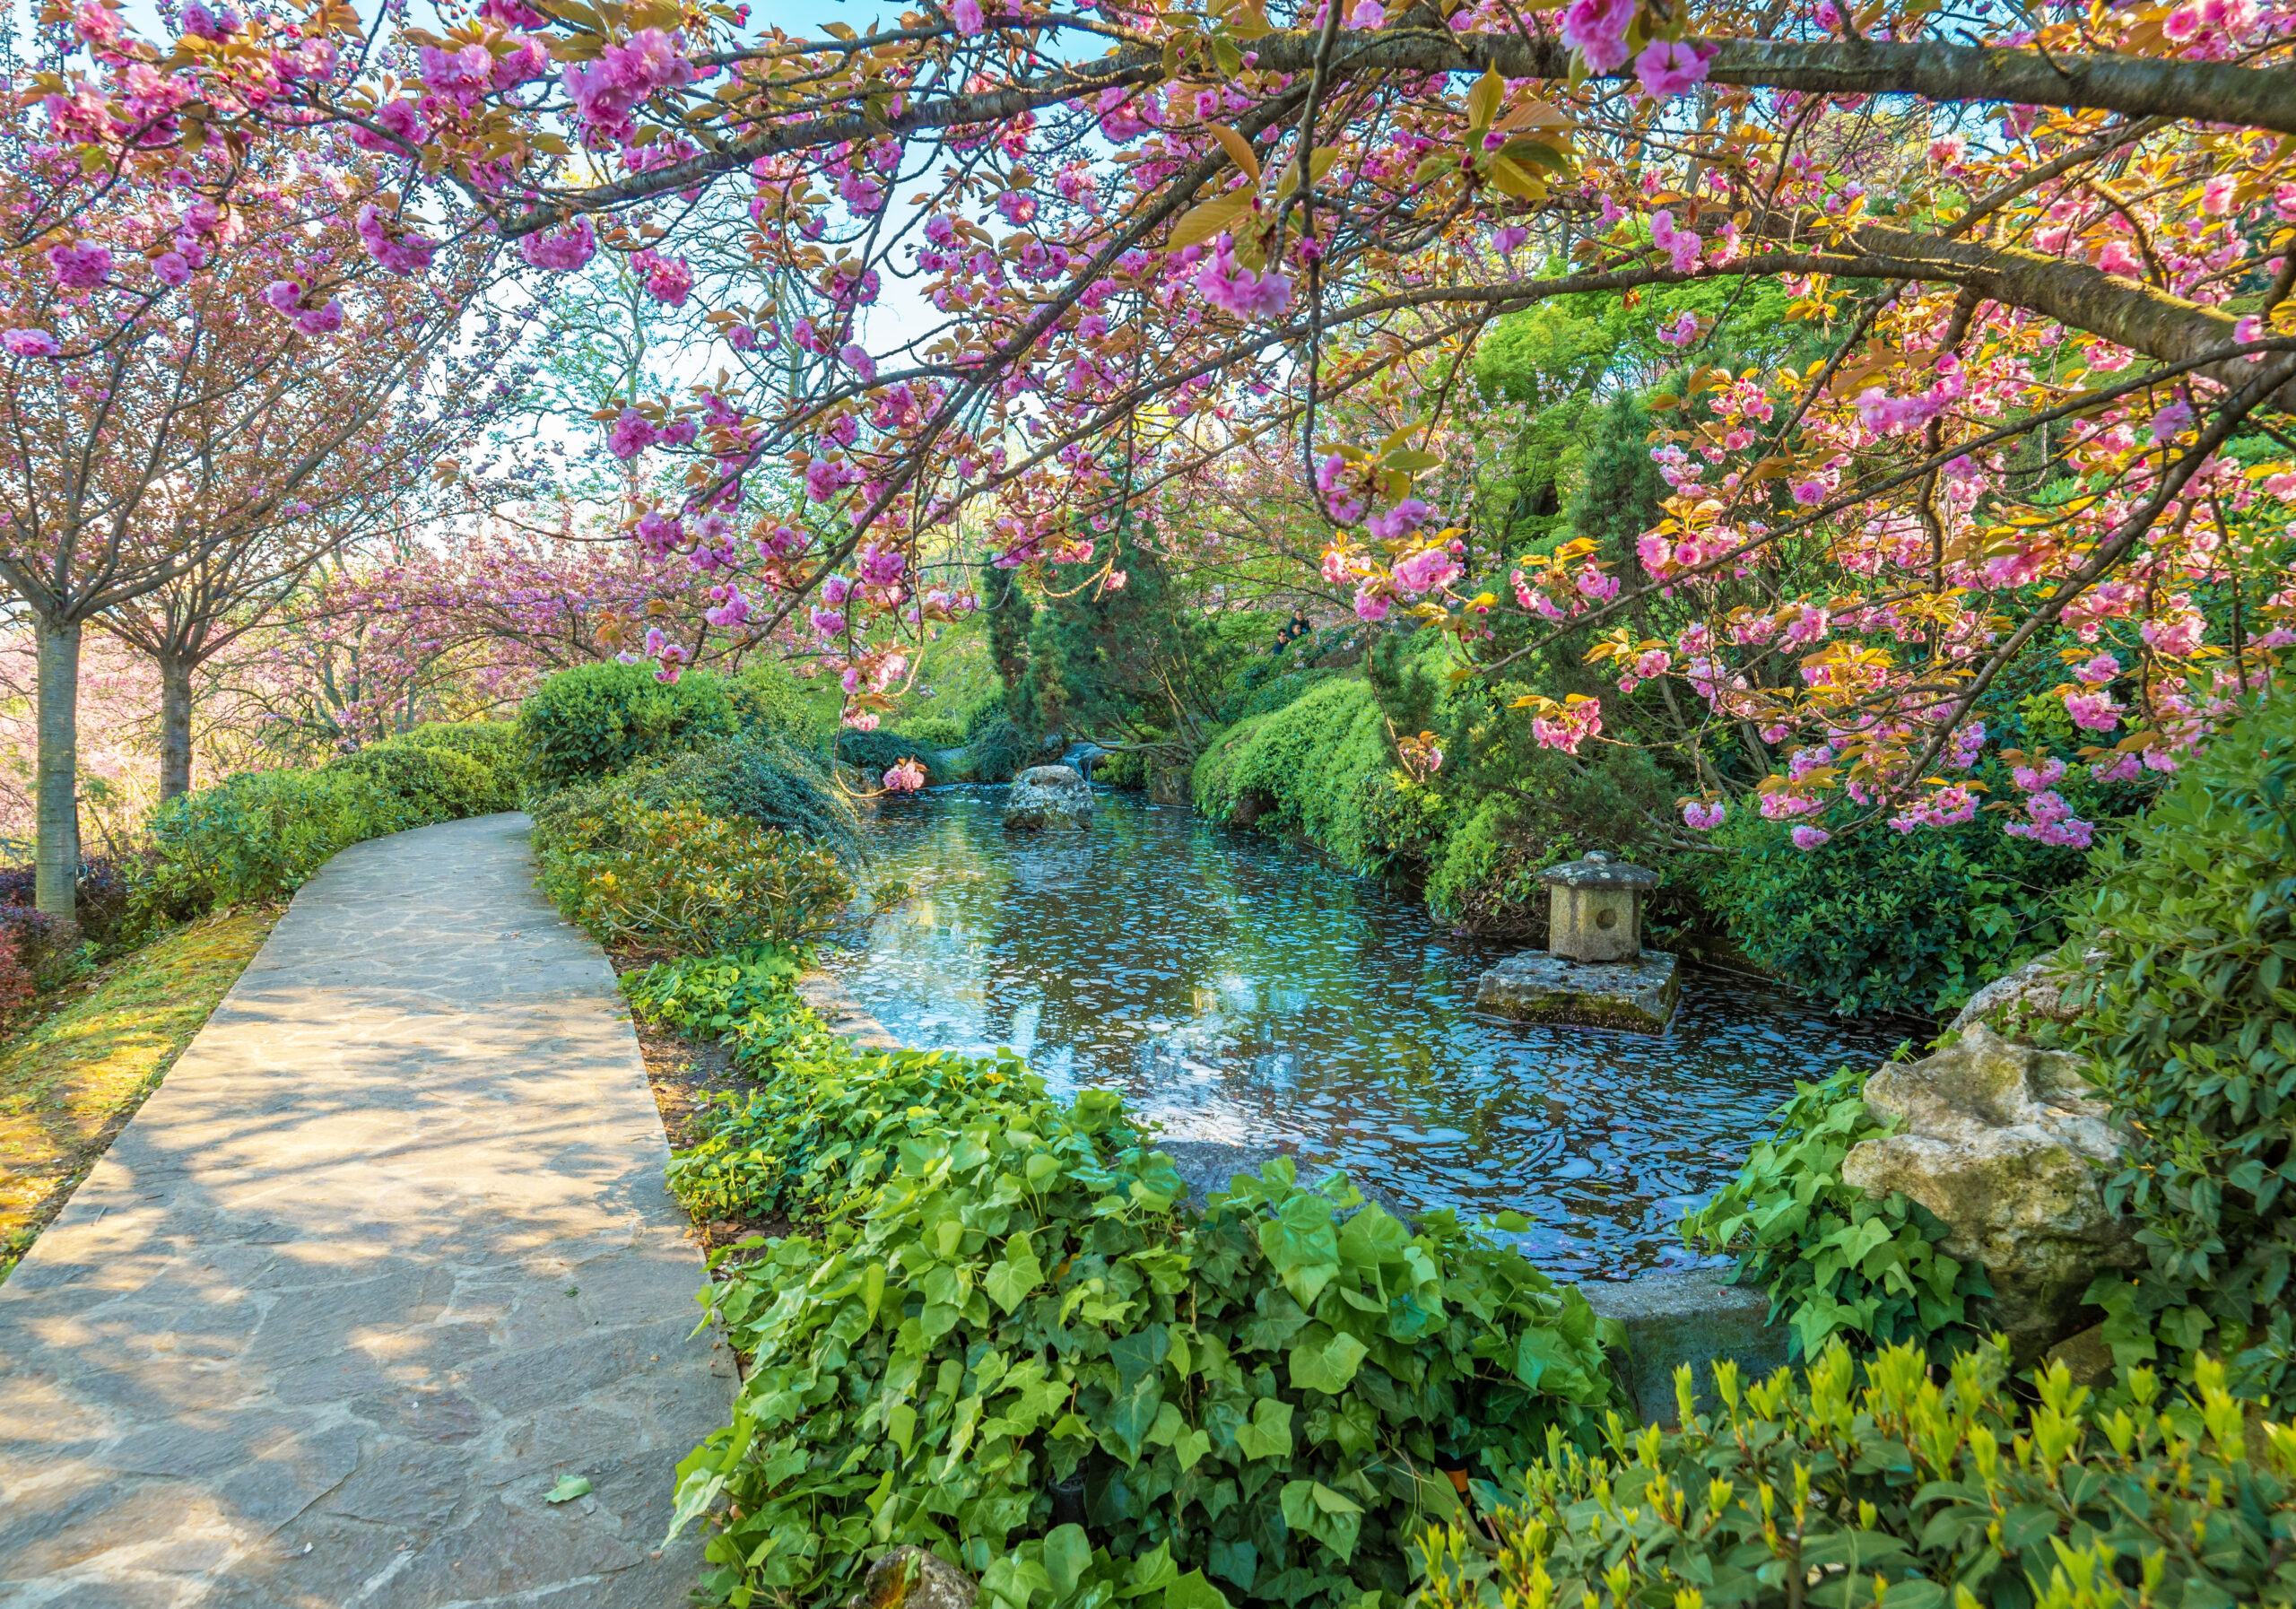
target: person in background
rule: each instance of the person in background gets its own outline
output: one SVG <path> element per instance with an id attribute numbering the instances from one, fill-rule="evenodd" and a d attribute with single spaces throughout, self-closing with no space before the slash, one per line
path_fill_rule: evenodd
<path id="1" fill-rule="evenodd" d="M 1292 642 L 1309 634 L 1313 628 L 1302 611 L 1296 609 L 1292 618 L 1278 632 L 1270 652 L 1274 655 L 1281 655 Z"/>

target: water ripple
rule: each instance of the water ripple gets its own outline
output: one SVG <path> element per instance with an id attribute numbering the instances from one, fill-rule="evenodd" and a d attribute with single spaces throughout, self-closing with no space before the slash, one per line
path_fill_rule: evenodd
<path id="1" fill-rule="evenodd" d="M 1802 1080 L 1881 1060 L 1904 1031 L 1832 1019 L 1757 983 L 1722 972 L 1691 972 L 1675 1024 L 1661 1037 L 1514 1024 L 1474 1012 L 1476 976 L 1500 952 L 1437 930 L 1421 908 L 1282 844 L 1213 826 L 1187 813 L 1104 793 L 1088 834 L 1006 834 L 999 823 L 1002 788 L 949 788 L 881 805 L 872 831 L 882 870 L 909 880 L 913 897 L 828 946 L 826 962 L 894 1034 L 913 1044 L 1020 1050 L 1057 1091 L 1112 1086 L 1173 1137 L 1289 1145 L 1420 1208 L 1455 1207 L 1469 1217 L 1511 1208 L 1536 1221 L 1522 1248 L 1551 1273 L 1596 1278 L 1692 1262 L 1672 1226 L 1728 1178 L 1761 1121 Z"/>

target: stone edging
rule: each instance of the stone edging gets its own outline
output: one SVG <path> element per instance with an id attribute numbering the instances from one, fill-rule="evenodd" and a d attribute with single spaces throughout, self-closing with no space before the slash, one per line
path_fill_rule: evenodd
<path id="1" fill-rule="evenodd" d="M 800 998 L 836 1033 L 865 1048 L 896 1050 L 907 1048 L 830 974 L 814 969 L 801 975 L 794 986 Z"/>

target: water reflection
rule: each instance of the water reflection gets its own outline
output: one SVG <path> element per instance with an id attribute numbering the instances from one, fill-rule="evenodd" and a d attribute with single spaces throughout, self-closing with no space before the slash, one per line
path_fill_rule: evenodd
<path id="1" fill-rule="evenodd" d="M 1760 1122 L 1803 1079 L 1883 1057 L 1902 1034 L 1836 1021 L 1746 979 L 1706 971 L 1687 978 L 1683 1010 L 1664 1037 L 1511 1024 L 1473 1012 L 1474 980 L 1498 952 L 1438 931 L 1417 905 L 1322 865 L 1305 853 L 1108 792 L 1088 834 L 1006 833 L 998 823 L 1002 788 L 949 788 L 883 805 L 874 831 L 883 869 L 910 880 L 915 896 L 830 946 L 827 964 L 904 1042 L 970 1049 L 1013 1046 L 1057 1090 L 1110 1085 L 1177 1138 L 1287 1144 L 1423 1208 L 1452 1205 L 1470 1216 L 1514 1208 L 1536 1221 L 1523 1248 L 1552 1273 L 1602 1277 L 1689 1262 L 1672 1225 L 1727 1178 Z"/>

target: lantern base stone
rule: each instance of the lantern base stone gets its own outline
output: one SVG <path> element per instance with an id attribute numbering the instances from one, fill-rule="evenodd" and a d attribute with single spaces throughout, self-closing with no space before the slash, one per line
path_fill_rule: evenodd
<path id="1" fill-rule="evenodd" d="M 1648 1032 L 1663 1031 L 1672 1015 L 1680 993 L 1677 959 L 1670 954 L 1647 952 L 1631 961 L 1579 963 L 1545 952 L 1527 952 L 1506 959 L 1483 974 L 1476 998 L 1477 1007 L 1523 1022 L 1599 1027 Z"/>

